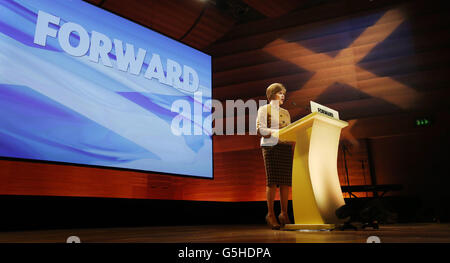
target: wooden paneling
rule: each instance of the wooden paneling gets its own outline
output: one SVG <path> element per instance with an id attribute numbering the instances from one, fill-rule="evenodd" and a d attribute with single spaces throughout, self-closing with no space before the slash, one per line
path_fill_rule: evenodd
<path id="1" fill-rule="evenodd" d="M 416 195 L 422 197 L 426 206 L 437 207 L 442 202 L 441 198 L 448 195 L 448 186 L 450 182 L 447 169 L 448 157 L 448 146 L 450 143 L 448 136 L 450 130 L 447 128 L 446 133 L 426 132 L 418 134 L 404 134 L 394 137 L 386 137 L 376 138 L 371 140 L 372 150 L 374 157 L 374 161 L 373 165 L 377 176 L 377 182 L 381 184 L 403 184 L 403 189 L 400 194 Z M 443 205 L 448 208 L 448 204 Z"/>
<path id="2" fill-rule="evenodd" d="M 229 31 L 235 22 L 234 18 L 220 11 L 213 5 L 205 1 L 173 0 L 175 1 L 150 0 L 146 1 L 136 0 L 125 1 L 115 0 L 96 1 L 90 0 L 89 2 L 102 8 L 134 21 L 193 47 L 202 50 L 208 46 Z"/>
<path id="3" fill-rule="evenodd" d="M 186 37 L 184 37 L 181 41 L 199 49 L 203 49 L 207 47 L 212 43 L 221 37 L 230 30 L 235 22 L 233 18 L 219 11 L 218 9 L 211 5 L 207 5 L 205 10 L 196 24 Z"/>
<path id="4" fill-rule="evenodd" d="M 110 197 L 129 198 L 139 198 L 181 200 L 235 201 L 242 201 L 263 200 L 265 185 L 264 165 L 260 148 L 246 150 L 234 151 L 219 151 L 214 154 L 214 180 L 203 179 L 116 170 L 29 162 L 1 160 L 0 179 L 1 177 L 0 191 L 1 195 L 32 195 L 65 196 Z"/>
<path id="5" fill-rule="evenodd" d="M 268 17 L 278 17 L 298 8 L 306 2 L 305 0 L 301 1 L 297 0 L 244 0 L 244 2 L 251 6 L 262 14 Z"/>
<path id="6" fill-rule="evenodd" d="M 370 61 L 363 60 L 355 65 L 354 60 L 361 60 L 361 54 L 368 54 L 378 43 L 371 43 L 338 50 L 340 55 L 338 58 L 333 58 L 334 51 L 319 53 L 314 53 L 309 49 L 302 47 L 307 45 L 303 41 L 290 43 L 286 42 L 278 45 L 262 49 L 281 58 L 272 62 L 263 61 L 254 65 L 234 68 L 229 70 L 219 71 L 214 74 L 215 94 L 217 99 L 234 99 L 240 96 L 245 100 L 259 95 L 264 92 L 264 88 L 269 84 L 276 81 L 285 83 L 288 89 L 300 92 L 294 97 L 303 97 L 306 88 L 324 88 L 323 83 L 326 87 L 335 82 L 351 83 L 355 86 L 362 85 L 364 88 L 364 83 L 355 81 L 372 79 L 376 86 L 386 83 L 376 83 L 383 80 L 378 76 L 388 76 L 392 79 L 402 78 L 406 80 L 411 77 L 418 79 L 415 75 L 428 76 L 430 70 L 434 69 L 441 73 L 448 70 L 445 63 L 449 57 L 449 49 L 444 48 L 445 43 L 449 44 L 450 39 L 448 35 L 449 29 L 434 32 L 435 39 L 431 38 L 430 33 L 426 33 L 422 36 L 416 37 L 414 43 L 419 50 L 415 52 L 404 53 L 404 45 L 396 45 L 396 43 L 405 43 L 412 45 L 410 37 L 401 39 L 386 40 L 386 47 L 380 51 L 376 50 L 374 54 L 370 54 Z M 230 61 L 241 61 L 248 57 L 246 53 L 239 53 L 243 55 L 242 60 L 237 56 L 230 57 Z M 437 78 L 434 82 L 438 85 L 446 85 L 446 81 L 442 82 Z M 412 88 L 420 88 L 425 83 L 416 83 Z M 310 80 L 314 74 L 321 74 L 324 76 Z M 422 81 L 434 81 L 424 77 Z M 328 40 L 319 38 L 322 43 Z M 310 81 L 307 86 L 300 85 Z M 436 35 L 444 35 L 438 39 Z M 390 85 L 396 82 L 390 81 Z M 241 93 L 245 88 L 245 94 Z M 216 68 L 221 68 L 218 64 Z M 422 73 L 422 69 L 427 71 Z"/>
<path id="7" fill-rule="evenodd" d="M 127 18 L 130 18 L 135 21 L 171 37 L 177 39 L 181 38 L 189 29 L 193 24 L 201 13 L 204 3 L 200 1 L 185 1 L 181 0 L 169 1 L 149 0 L 151 1 L 131 0 L 126 2 L 119 0 L 106 0 L 101 7 L 105 9 L 116 13 Z"/>
<path id="8" fill-rule="evenodd" d="M 337 164 L 339 180 L 341 185 L 370 185 L 373 183 L 371 177 L 370 168 L 370 164 L 368 156 L 367 141 L 364 139 L 358 139 L 355 144 L 347 143 L 348 142 L 341 143 L 338 152 L 338 159 Z M 359 197 L 367 197 L 372 196 L 372 193 L 352 193 Z M 349 193 L 344 193 L 344 197 L 350 197 Z"/>
<path id="9" fill-rule="evenodd" d="M 323 1 L 322 4 L 311 6 L 307 8 L 303 8 L 300 4 L 300 9 L 276 18 L 255 21 L 239 25 L 235 27 L 222 38 L 223 42 L 234 39 L 245 38 L 250 36 L 279 30 L 291 27 L 295 27 L 301 25 L 310 25 L 316 22 L 338 17 L 357 18 L 367 14 L 373 14 L 376 9 L 386 6 L 388 4 L 392 5 L 397 3 L 408 2 L 403 0 L 385 0 L 371 1 L 349 0 L 342 0 L 340 1 Z M 216 45 L 210 48 L 222 54 L 229 54 L 230 50 L 226 49 L 220 50 L 221 46 Z M 429 8 L 427 4 L 419 3 L 420 6 L 416 9 L 423 11 Z"/>
<path id="10" fill-rule="evenodd" d="M 239 66 L 235 64 L 233 68 L 228 70 L 220 70 L 220 64 L 216 59 L 215 63 L 217 72 L 214 75 L 214 83 L 216 88 L 228 88 L 234 90 L 233 84 L 248 82 L 259 80 L 258 76 L 262 76 L 266 79 L 287 76 L 285 75 L 303 74 L 306 79 L 315 72 L 312 71 L 308 74 L 307 68 L 319 70 L 324 68 L 332 68 L 348 65 L 354 65 L 353 60 L 362 54 L 366 54 L 377 44 L 371 44 L 341 49 L 338 53 L 346 55 L 334 60 L 329 59 L 337 52 L 335 51 L 311 54 L 311 51 L 298 47 L 304 45 L 302 41 L 299 42 L 283 44 L 269 50 L 268 48 L 264 49 L 281 57 L 289 58 L 289 62 L 276 59 L 270 62 L 266 60 L 256 61 L 251 65 Z M 358 63 L 359 67 L 371 71 L 375 70 L 378 74 L 387 75 L 393 75 L 404 74 L 410 72 L 416 72 L 418 68 L 429 68 L 433 66 L 442 66 L 449 55 L 449 51 L 444 47 L 450 45 L 450 36 L 447 36 L 448 30 L 440 30 L 437 34 L 444 34 L 440 38 L 428 33 L 414 41 L 415 47 L 421 52 L 405 54 L 405 46 L 395 44 L 400 40 L 385 40 L 386 48 L 379 50 L 375 50 L 371 55 L 372 59 Z M 250 57 L 258 57 L 255 52 L 246 52 L 229 58 L 230 61 L 237 61 L 241 62 Z M 362 72 L 358 68 L 357 73 Z M 365 76 L 357 76 L 361 79 Z M 440 46 L 442 49 L 435 49 Z M 240 90 L 235 90 L 237 94 Z M 412 44 L 409 39 L 408 43 Z"/>

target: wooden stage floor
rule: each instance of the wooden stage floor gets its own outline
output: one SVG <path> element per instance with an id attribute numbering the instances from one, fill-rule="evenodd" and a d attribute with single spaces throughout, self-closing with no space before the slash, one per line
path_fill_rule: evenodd
<path id="1" fill-rule="evenodd" d="M 425 223 L 427 224 L 407 224 L 381 225 L 379 230 L 368 229 L 355 231 L 351 230 L 316 231 L 312 232 L 271 230 L 264 225 L 212 225 L 190 226 L 168 226 L 117 228 L 77 229 L 46 230 L 30 231 L 0 232 L 0 243 L 65 243 L 69 236 L 78 236 L 83 243 L 365 243 L 369 236 L 378 236 L 383 243 L 450 243 L 450 224 Z"/>

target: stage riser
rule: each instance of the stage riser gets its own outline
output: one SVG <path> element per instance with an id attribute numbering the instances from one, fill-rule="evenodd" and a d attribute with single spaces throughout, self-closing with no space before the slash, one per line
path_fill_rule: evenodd
<path id="1" fill-rule="evenodd" d="M 0 196 L 0 202 L 2 214 L 0 218 L 0 231 L 76 228 L 131 227 L 156 226 L 209 225 L 258 224 L 265 224 L 264 219 L 267 212 L 266 202 L 213 202 L 158 200 L 130 199 L 99 198 L 60 197 L 38 196 Z M 434 222 L 435 214 L 439 213 L 441 222 L 449 221 L 450 210 L 445 204 L 449 202 L 434 203 L 415 197 L 384 197 L 383 202 L 389 208 L 398 214 L 398 223 L 425 222 Z M 364 201 L 364 198 L 355 199 L 346 199 L 346 203 Z M 281 211 L 278 200 L 275 204 L 275 211 Z M 292 217 L 292 204 L 290 200 L 290 213 Z"/>

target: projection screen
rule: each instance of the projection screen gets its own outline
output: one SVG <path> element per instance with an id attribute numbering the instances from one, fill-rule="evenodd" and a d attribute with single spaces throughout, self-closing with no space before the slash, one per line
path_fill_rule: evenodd
<path id="1" fill-rule="evenodd" d="M 16 0 L 0 0 L 0 157 L 126 169 L 209 178 L 213 178 L 213 167 L 211 109 L 207 102 L 212 99 L 211 72 L 211 56 L 142 26 L 80 0 Z"/>

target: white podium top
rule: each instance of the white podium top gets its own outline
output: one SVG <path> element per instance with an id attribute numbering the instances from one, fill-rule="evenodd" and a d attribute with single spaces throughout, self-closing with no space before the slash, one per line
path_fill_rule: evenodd
<path id="1" fill-rule="evenodd" d="M 309 125 L 310 121 L 312 126 L 312 121 L 317 120 L 323 121 L 332 125 L 334 125 L 340 128 L 344 128 L 344 127 L 348 126 L 348 122 L 336 119 L 333 118 L 321 113 L 317 112 L 314 112 L 292 123 L 286 127 L 282 129 L 281 128 L 277 134 L 277 135 L 288 136 L 291 132 L 295 132 L 296 128 L 303 125 Z"/>

